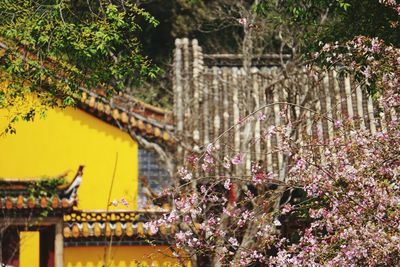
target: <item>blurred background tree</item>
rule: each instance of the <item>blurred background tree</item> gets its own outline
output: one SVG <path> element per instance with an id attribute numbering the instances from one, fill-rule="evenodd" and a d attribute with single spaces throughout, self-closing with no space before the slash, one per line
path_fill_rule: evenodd
<path id="1" fill-rule="evenodd" d="M 204 53 L 211 54 L 231 53 L 236 55 L 243 52 L 243 42 L 246 36 L 250 34 L 252 41 L 251 53 L 254 58 L 266 53 L 289 53 L 303 61 L 310 53 L 321 50 L 321 43 L 350 40 L 355 36 L 360 35 L 382 38 L 387 43 L 398 47 L 400 42 L 400 35 L 398 34 L 399 20 L 395 10 L 374 0 L 290 0 L 286 1 L 276 0 L 270 1 L 262 0 L 139 0 L 136 2 L 160 21 L 160 25 L 155 28 L 147 24 L 141 23 L 143 30 L 140 34 L 140 39 L 145 52 L 159 66 L 164 70 L 157 80 L 143 87 L 133 89 L 131 93 L 154 104 L 164 106 L 170 106 L 172 101 L 170 74 L 171 61 L 175 38 L 185 37 L 198 39 Z M 239 18 L 246 18 L 248 23 L 247 28 L 239 22 Z"/>
<path id="2" fill-rule="evenodd" d="M 167 62 L 171 57 L 172 50 L 174 46 L 174 39 L 185 37 L 198 39 L 205 53 L 239 53 L 244 30 L 238 19 L 247 16 L 251 13 L 258 13 L 257 21 L 253 22 L 258 38 L 263 40 L 263 51 L 268 53 L 279 52 L 281 43 L 279 34 L 291 34 L 302 47 L 307 48 L 313 47 L 320 42 L 348 40 L 358 35 L 382 38 L 388 44 L 399 44 L 400 38 L 398 32 L 399 20 L 395 10 L 387 6 L 381 5 L 379 1 L 369 0 L 291 0 L 286 1 L 276 0 L 272 1 L 260 0 L 179 0 L 164 1 L 159 0 L 150 0 L 146 1 L 139 1 L 140 6 L 147 10 L 161 22 L 158 28 L 144 27 L 141 36 L 144 49 L 150 57 L 160 64 Z"/>

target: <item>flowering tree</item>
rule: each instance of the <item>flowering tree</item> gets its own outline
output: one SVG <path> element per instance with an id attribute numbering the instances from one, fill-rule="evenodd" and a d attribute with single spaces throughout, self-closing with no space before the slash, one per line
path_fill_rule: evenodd
<path id="1" fill-rule="evenodd" d="M 282 111 L 282 115 L 288 123 L 270 128 L 260 139 L 267 139 L 275 135 L 282 141 L 276 149 L 287 159 L 284 173 L 269 172 L 262 162 L 252 162 L 250 175 L 246 175 L 245 164 L 246 150 L 237 151 L 230 155 L 224 154 L 215 141 L 208 145 L 203 153 L 189 157 L 187 166 L 179 170 L 180 184 L 172 193 L 174 208 L 169 215 L 146 225 L 150 231 L 157 232 L 163 224 L 179 224 L 179 231 L 172 237 L 173 248 L 185 249 L 186 254 L 177 256 L 181 258 L 189 256 L 194 264 L 201 266 L 262 265 L 283 266 L 393 266 L 400 262 L 399 206 L 400 202 L 399 185 L 400 155 L 398 147 L 400 142 L 399 125 L 397 117 L 400 101 L 400 50 L 378 39 L 359 36 L 350 41 L 342 43 L 325 44 L 314 59 L 326 66 L 354 76 L 375 99 L 382 115 L 375 131 L 371 132 L 357 128 L 359 118 L 351 117 L 336 121 L 318 111 L 310 111 L 334 124 L 333 137 L 325 141 L 318 137 L 318 132 L 300 140 L 292 133 L 294 124 L 299 132 L 303 126 Z M 246 125 L 251 118 L 261 121 L 265 120 L 264 107 L 255 110 L 237 124 Z M 217 175 L 217 169 L 221 166 L 227 170 L 238 169 L 241 175 Z M 392 1 L 383 3 L 398 10 L 398 5 Z M 269 104 L 290 106 L 295 104 L 289 102 Z"/>
<path id="2" fill-rule="evenodd" d="M 169 215 L 147 225 L 152 232 L 157 232 L 160 225 L 180 223 L 180 230 L 174 235 L 174 246 L 185 249 L 198 265 L 223 266 L 233 264 L 245 266 L 258 262 L 268 265 L 288 266 L 307 265 L 341 266 L 369 264 L 390 266 L 400 261 L 399 206 L 400 202 L 399 187 L 400 154 L 398 149 L 400 140 L 399 125 L 396 114 L 399 106 L 399 71 L 400 51 L 376 39 L 360 37 L 344 45 L 326 46 L 318 57 L 346 66 L 342 71 L 350 71 L 365 82 L 378 100 L 384 116 L 375 133 L 357 129 L 357 117 L 334 122 L 335 129 L 333 138 L 324 142 L 312 135 L 307 140 L 299 140 L 288 134 L 288 126 L 278 126 L 270 130 L 263 138 L 279 135 L 282 140 L 279 150 L 289 157 L 286 175 L 282 177 L 273 172 L 268 172 L 261 162 L 253 162 L 250 176 L 215 176 L 215 169 L 221 165 L 225 168 L 244 168 L 245 151 L 221 158 L 218 147 L 211 143 L 203 154 L 188 158 L 188 167 L 180 169 L 178 174 L 182 182 L 173 195 L 175 207 Z M 263 121 L 263 113 L 255 112 L 249 115 Z M 352 54 L 352 60 L 344 56 L 346 51 Z M 192 188 L 195 180 L 197 188 Z M 288 125 L 295 124 L 289 121 Z"/>

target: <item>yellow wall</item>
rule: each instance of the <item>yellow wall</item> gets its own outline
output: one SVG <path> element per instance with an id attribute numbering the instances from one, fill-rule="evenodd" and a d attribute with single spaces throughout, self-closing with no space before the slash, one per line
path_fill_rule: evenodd
<path id="1" fill-rule="evenodd" d="M 20 267 L 39 267 L 40 263 L 40 235 L 39 231 L 21 231 L 20 234 L 20 248 L 19 257 Z"/>
<path id="2" fill-rule="evenodd" d="M 104 266 L 111 267 L 148 267 L 152 266 L 156 267 L 179 266 L 177 260 L 167 255 L 171 255 L 170 250 L 165 246 L 159 246 L 155 247 L 149 246 L 113 246 L 111 249 L 102 247 L 68 247 L 64 249 L 64 267 L 103 267 L 104 257 L 104 252 L 108 257 L 107 264 Z"/>
<path id="3" fill-rule="evenodd" d="M 113 188 L 111 195 L 111 200 L 124 198 L 129 201 L 129 206 L 125 207 L 121 205 L 117 207 L 111 206 L 110 210 L 136 209 L 137 205 L 138 169 L 138 146 L 126 133 L 78 109 L 68 108 L 63 110 L 49 110 L 45 119 L 38 118 L 33 122 L 17 122 L 16 127 L 17 133 L 13 135 L 8 134 L 4 137 L 0 137 L 0 178 L 13 178 L 54 177 L 71 170 L 68 177 L 69 181 L 74 177 L 79 165 L 85 165 L 83 181 L 78 191 L 78 208 L 85 210 L 106 210 L 108 204 L 107 200 L 115 166 L 117 165 Z M 6 122 L 0 111 L 0 130 Z"/>

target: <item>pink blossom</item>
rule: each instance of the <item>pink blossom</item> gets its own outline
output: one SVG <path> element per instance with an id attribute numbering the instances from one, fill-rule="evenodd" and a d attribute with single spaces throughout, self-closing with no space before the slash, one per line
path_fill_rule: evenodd
<path id="1" fill-rule="evenodd" d="M 290 212 L 292 209 L 292 208 L 291 204 L 287 204 L 283 206 L 281 210 L 282 212 L 282 214 L 286 214 Z"/>
<path id="2" fill-rule="evenodd" d="M 364 76 L 366 79 L 370 79 L 371 77 L 372 76 L 370 67 L 369 66 L 367 67 L 363 70 L 361 72 Z"/>
<path id="3" fill-rule="evenodd" d="M 173 222 L 177 221 L 178 217 L 179 217 L 176 210 L 175 209 L 171 211 L 168 216 L 166 220 L 169 223 L 175 223 Z"/>
<path id="4" fill-rule="evenodd" d="M 374 53 L 379 53 L 380 51 L 380 43 L 378 39 L 379 38 L 373 38 L 371 44 L 371 51 Z"/>
<path id="5" fill-rule="evenodd" d="M 245 154 L 241 153 L 239 153 L 235 155 L 231 160 L 232 164 L 237 165 L 239 164 L 244 160 Z"/>
<path id="6" fill-rule="evenodd" d="M 187 162 L 193 166 L 194 166 L 198 163 L 199 159 L 196 155 L 191 155 L 187 157 Z"/>
<path id="7" fill-rule="evenodd" d="M 232 216 L 232 212 L 224 207 L 223 210 L 223 214 L 224 214 L 230 217 Z"/>
<path id="8" fill-rule="evenodd" d="M 259 121 L 263 121 L 266 120 L 267 117 L 265 113 L 260 112 L 259 114 L 258 112 L 258 119 Z"/>
<path id="9" fill-rule="evenodd" d="M 177 241 L 182 243 L 186 241 L 186 239 L 187 235 L 183 232 L 182 231 L 178 232 L 175 236 L 177 240 Z"/>
<path id="10" fill-rule="evenodd" d="M 239 18 L 238 20 L 239 24 L 243 25 L 244 26 L 248 25 L 247 24 L 247 19 L 245 18 Z"/>
<path id="11" fill-rule="evenodd" d="M 204 156 L 204 160 L 207 164 L 211 164 L 214 163 L 214 159 L 213 158 L 210 154 L 206 153 L 205 158 Z"/>
<path id="12" fill-rule="evenodd" d="M 226 190 L 230 190 L 230 187 L 231 183 L 230 179 L 226 179 L 224 183 L 224 187 Z"/>
<path id="13" fill-rule="evenodd" d="M 234 237 L 230 237 L 228 241 L 233 247 L 235 247 L 239 246 L 239 244 L 236 238 Z"/>
<path id="14" fill-rule="evenodd" d="M 203 185 L 201 185 L 200 192 L 204 194 L 206 191 L 206 187 Z"/>
<path id="15" fill-rule="evenodd" d="M 116 206 L 114 207 L 118 206 L 119 203 L 117 199 L 114 199 L 111 203 L 111 205 Z"/>
<path id="16" fill-rule="evenodd" d="M 143 225 L 144 227 L 144 228 L 148 230 L 151 235 L 153 235 L 157 233 L 158 232 L 158 228 L 155 222 L 147 222 Z"/>
<path id="17" fill-rule="evenodd" d="M 120 202 L 121 202 L 122 205 L 127 206 L 129 205 L 129 203 L 125 198 L 121 198 Z"/>
<path id="18" fill-rule="evenodd" d="M 279 220 L 278 218 L 275 218 L 273 222 L 274 225 L 277 226 L 281 226 L 282 224 Z"/>
<path id="19" fill-rule="evenodd" d="M 192 179 L 192 173 L 189 172 L 186 168 L 182 167 L 178 170 L 178 174 L 181 178 L 182 179 L 186 181 L 188 181 Z"/>

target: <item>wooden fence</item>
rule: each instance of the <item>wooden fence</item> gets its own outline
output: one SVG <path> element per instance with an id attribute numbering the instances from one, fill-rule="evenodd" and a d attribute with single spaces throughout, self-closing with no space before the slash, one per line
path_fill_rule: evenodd
<path id="1" fill-rule="evenodd" d="M 371 98 L 348 76 L 340 78 L 336 71 L 324 72 L 300 67 L 285 69 L 276 64 L 278 55 L 270 55 L 271 61 L 263 66 L 252 67 L 230 66 L 226 64 L 204 64 L 205 57 L 209 63 L 212 56 L 203 54 L 197 40 L 177 39 L 174 53 L 173 72 L 175 134 L 178 138 L 177 157 L 179 163 L 192 151 L 201 151 L 204 147 L 254 111 L 259 110 L 250 122 L 237 125 L 234 130 L 225 134 L 215 143 L 225 155 L 233 155 L 239 151 L 246 151 L 246 170 L 249 171 L 251 162 L 262 160 L 269 171 L 281 171 L 284 167 L 284 153 L 275 152 L 281 141 L 275 134 L 268 138 L 262 138 L 277 125 L 286 124 L 288 116 L 291 121 L 302 121 L 292 134 L 301 140 L 308 135 L 317 135 L 323 140 L 332 138 L 335 121 L 350 117 L 358 118 L 356 127 L 374 132 L 381 127 L 385 127 L 384 120 L 378 122 L 377 118 L 383 115 L 377 113 L 377 109 Z M 274 105 L 266 106 L 273 103 L 280 103 Z M 253 141 L 261 138 L 257 143 Z"/>

